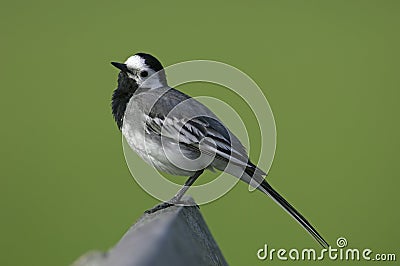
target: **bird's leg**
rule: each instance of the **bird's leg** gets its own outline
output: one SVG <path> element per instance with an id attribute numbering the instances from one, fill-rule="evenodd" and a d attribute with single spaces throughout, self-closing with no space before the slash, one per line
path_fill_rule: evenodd
<path id="1" fill-rule="evenodd" d="M 203 172 L 205 170 L 199 170 L 194 174 L 188 178 L 188 179 L 182 187 L 175 195 L 175 196 L 168 201 L 169 202 L 164 202 L 158 205 L 151 209 L 145 211 L 145 213 L 149 214 L 169 207 L 174 205 L 180 202 L 181 199 L 186 192 L 190 187 L 197 179 Z"/>

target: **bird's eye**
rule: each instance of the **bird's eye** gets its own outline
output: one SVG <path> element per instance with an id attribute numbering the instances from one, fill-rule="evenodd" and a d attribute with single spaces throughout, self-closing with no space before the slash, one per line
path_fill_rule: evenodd
<path id="1" fill-rule="evenodd" d="M 141 71 L 140 74 L 141 77 L 147 77 L 148 76 L 148 72 L 146 71 Z"/>

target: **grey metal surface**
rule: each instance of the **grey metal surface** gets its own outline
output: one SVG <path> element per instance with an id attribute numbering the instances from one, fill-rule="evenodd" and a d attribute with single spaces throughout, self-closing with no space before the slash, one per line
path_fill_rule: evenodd
<path id="1" fill-rule="evenodd" d="M 145 266 L 172 265 L 176 266 L 185 265 L 228 265 L 210 232 L 198 208 L 196 207 L 190 207 L 174 206 L 157 212 L 152 214 L 145 214 L 133 225 L 116 245 L 107 252 L 101 252 L 95 251 L 87 253 L 76 261 L 72 266 L 103 266 L 107 265 L 120 266 Z M 194 203 L 193 198 L 187 198 L 185 200 Z"/>

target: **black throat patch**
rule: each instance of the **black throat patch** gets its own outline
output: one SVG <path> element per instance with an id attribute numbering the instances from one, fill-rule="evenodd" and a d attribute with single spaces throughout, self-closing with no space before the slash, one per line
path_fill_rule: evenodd
<path id="1" fill-rule="evenodd" d="M 112 109 L 112 113 L 120 131 L 123 124 L 123 119 L 125 111 L 130 99 L 135 91 L 137 90 L 138 86 L 136 82 L 128 77 L 126 73 L 120 72 L 118 76 L 118 87 L 114 91 L 112 97 L 112 101 L 111 105 Z"/>

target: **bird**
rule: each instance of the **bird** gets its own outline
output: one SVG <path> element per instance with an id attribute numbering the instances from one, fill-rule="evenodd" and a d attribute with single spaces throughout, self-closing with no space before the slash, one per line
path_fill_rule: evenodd
<path id="1" fill-rule="evenodd" d="M 130 56 L 124 63 L 112 62 L 110 63 L 119 70 L 117 83 L 117 87 L 113 92 L 111 100 L 111 106 L 113 117 L 119 129 L 129 145 L 142 159 L 159 171 L 178 176 L 185 176 L 189 178 L 170 201 L 164 202 L 149 210 L 145 213 L 153 213 L 180 203 L 182 197 L 190 187 L 202 174 L 206 170 L 216 170 L 224 171 L 249 184 L 268 196 L 273 200 L 295 219 L 323 248 L 328 248 L 329 244 L 308 221 L 305 217 L 301 214 L 265 180 L 266 173 L 257 166 L 251 162 L 245 148 L 240 141 L 209 108 L 190 96 L 169 86 L 164 68 L 158 59 L 150 54 L 141 52 Z"/>

